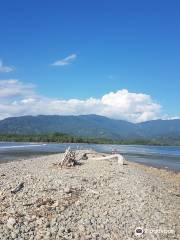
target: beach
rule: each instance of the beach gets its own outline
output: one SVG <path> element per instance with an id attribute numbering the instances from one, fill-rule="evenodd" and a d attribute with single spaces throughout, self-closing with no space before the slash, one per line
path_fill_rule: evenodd
<path id="1" fill-rule="evenodd" d="M 98 160 L 96 159 L 109 154 L 97 153 L 85 160 L 81 160 L 79 165 L 69 168 L 60 168 L 56 163 L 61 161 L 63 154 L 56 154 L 29 159 L 25 161 L 19 161 L 4 163 L 0 164 L 0 239 L 4 240 L 9 239 L 27 240 L 50 239 L 60 239 L 93 240 L 97 239 L 102 240 L 120 240 L 145 239 L 149 240 L 160 239 L 180 239 L 179 219 L 180 205 L 180 174 L 164 170 L 146 166 L 126 161 L 123 165 L 112 159 Z M 21 189 L 17 192 L 13 190 L 21 184 Z"/>

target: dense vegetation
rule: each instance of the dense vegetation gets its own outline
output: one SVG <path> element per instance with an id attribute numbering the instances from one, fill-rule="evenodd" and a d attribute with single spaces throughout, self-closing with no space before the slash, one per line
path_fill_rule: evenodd
<path id="1" fill-rule="evenodd" d="M 108 139 L 98 138 L 89 138 L 74 136 L 62 133 L 53 133 L 51 134 L 10 134 L 6 134 L 0 135 L 0 141 L 8 141 L 27 142 L 48 142 L 67 143 L 112 143 L 114 142 Z"/>
<path id="2" fill-rule="evenodd" d="M 6 134 L 0 135 L 0 141 L 7 141 L 12 142 L 10 141 L 23 142 L 46 142 L 67 143 L 85 143 L 106 144 L 124 144 L 145 145 L 157 145 L 161 146 L 168 145 L 173 145 L 180 146 L 180 139 L 150 139 L 152 140 L 145 139 L 125 140 L 113 140 L 105 138 L 94 138 L 84 137 L 74 136 L 62 133 L 54 133 L 50 134 Z"/>

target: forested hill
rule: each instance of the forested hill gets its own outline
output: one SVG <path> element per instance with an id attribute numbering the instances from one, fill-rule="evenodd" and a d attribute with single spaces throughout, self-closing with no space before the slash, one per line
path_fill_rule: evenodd
<path id="1" fill-rule="evenodd" d="M 175 141 L 180 139 L 180 120 L 157 120 L 140 123 L 136 124 L 121 120 L 116 120 L 101 116 L 95 115 L 66 116 L 50 115 L 40 115 L 38 116 L 30 116 L 14 117 L 5 119 L 0 121 L 0 135 L 7 134 L 39 134 L 60 133 L 64 133 L 69 134 L 75 136 L 87 137 L 92 138 L 103 138 L 115 140 L 119 140 L 152 139 L 162 139 L 166 140 L 169 139 Z"/>

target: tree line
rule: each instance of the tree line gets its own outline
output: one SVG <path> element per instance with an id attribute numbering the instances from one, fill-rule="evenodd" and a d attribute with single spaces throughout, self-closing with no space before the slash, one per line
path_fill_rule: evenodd
<path id="1" fill-rule="evenodd" d="M 166 139 L 140 139 L 120 140 L 115 140 L 104 138 L 83 137 L 77 136 L 73 136 L 68 134 L 62 133 L 49 133 L 47 134 L 4 134 L 0 135 L 0 141 L 13 142 L 11 141 L 20 142 L 33 142 L 60 143 L 85 143 L 102 144 L 106 144 L 137 145 L 155 145 L 159 146 L 170 145 L 175 145 L 180 146 L 180 140 L 172 141 L 174 140 Z"/>

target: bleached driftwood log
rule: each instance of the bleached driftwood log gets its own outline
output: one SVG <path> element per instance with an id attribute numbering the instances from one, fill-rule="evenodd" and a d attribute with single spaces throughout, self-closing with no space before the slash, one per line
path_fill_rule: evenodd
<path id="1" fill-rule="evenodd" d="M 118 164 L 123 165 L 124 164 L 124 160 L 125 160 L 123 156 L 119 154 L 111 154 L 113 155 L 109 155 L 104 157 L 96 158 L 96 160 L 105 160 L 116 159 L 118 162 Z"/>
<path id="2" fill-rule="evenodd" d="M 119 164 L 123 165 L 124 164 L 124 160 L 125 160 L 123 156 L 119 154 L 117 154 L 118 161 L 118 165 Z"/>

